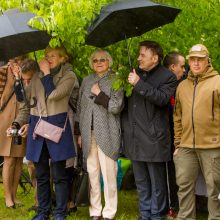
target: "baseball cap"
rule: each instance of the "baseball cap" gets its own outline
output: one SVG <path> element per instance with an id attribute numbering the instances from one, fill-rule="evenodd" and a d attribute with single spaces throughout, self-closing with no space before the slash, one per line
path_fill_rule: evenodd
<path id="1" fill-rule="evenodd" d="M 189 55 L 186 57 L 187 59 L 191 57 L 209 57 L 209 53 L 208 50 L 204 45 L 200 44 L 197 44 L 193 46 L 189 51 Z"/>

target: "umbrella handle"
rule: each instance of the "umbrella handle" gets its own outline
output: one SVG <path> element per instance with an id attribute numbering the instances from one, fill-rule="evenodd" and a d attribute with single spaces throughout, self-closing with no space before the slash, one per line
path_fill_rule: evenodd
<path id="1" fill-rule="evenodd" d="M 130 52 L 128 44 L 128 40 L 126 34 L 125 35 L 125 39 L 128 56 L 128 60 L 130 69 L 131 72 L 133 69 L 131 59 Z"/>
<path id="2" fill-rule="evenodd" d="M 24 101 L 26 104 L 28 108 L 32 108 L 36 106 L 37 102 L 37 101 L 36 97 L 31 98 L 33 99 L 33 104 L 30 104 L 30 103 L 27 99 L 24 87 L 22 82 L 20 78 L 19 80 L 20 86 L 21 86 L 21 90 L 23 97 Z"/>
<path id="3" fill-rule="evenodd" d="M 32 100 L 33 100 L 33 104 L 29 104 L 31 103 L 26 100 L 26 103 L 29 108 L 32 108 L 36 106 L 37 105 L 37 101 L 36 97 L 33 97 Z"/>

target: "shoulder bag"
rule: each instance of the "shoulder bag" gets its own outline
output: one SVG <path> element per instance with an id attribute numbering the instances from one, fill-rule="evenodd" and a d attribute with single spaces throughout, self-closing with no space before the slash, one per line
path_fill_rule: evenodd
<path id="1" fill-rule="evenodd" d="M 42 117 L 40 113 L 38 105 L 37 104 L 38 111 L 40 115 L 40 117 L 38 121 L 35 126 L 33 134 L 33 139 L 35 140 L 37 135 L 38 135 L 42 137 L 52 141 L 56 143 L 59 143 L 60 140 L 63 132 L 64 132 L 66 127 L 68 116 L 68 112 L 67 114 L 64 126 L 63 128 L 60 127 L 52 124 L 42 119 Z"/>

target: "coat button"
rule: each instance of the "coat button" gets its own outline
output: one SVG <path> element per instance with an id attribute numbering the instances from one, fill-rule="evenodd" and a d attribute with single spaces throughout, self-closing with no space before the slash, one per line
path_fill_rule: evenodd
<path id="1" fill-rule="evenodd" d="M 136 108 L 136 104 L 134 104 L 133 107 Z"/>
<path id="2" fill-rule="evenodd" d="M 144 93 L 144 91 L 141 90 L 140 93 L 142 96 Z"/>

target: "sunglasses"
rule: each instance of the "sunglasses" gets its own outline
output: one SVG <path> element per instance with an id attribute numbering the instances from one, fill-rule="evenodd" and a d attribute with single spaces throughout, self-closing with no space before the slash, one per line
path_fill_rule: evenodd
<path id="1" fill-rule="evenodd" d="M 109 59 L 103 58 L 99 58 L 101 59 L 93 59 L 93 63 L 98 63 L 99 62 L 103 63 L 107 61 Z"/>

